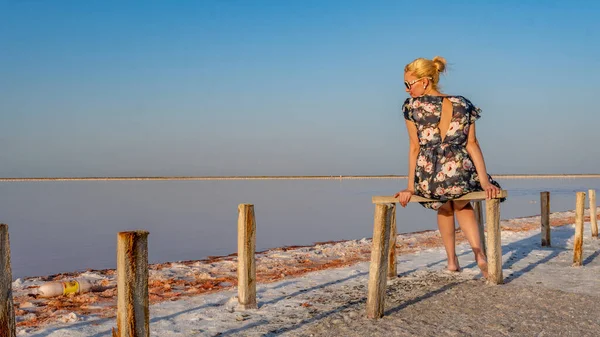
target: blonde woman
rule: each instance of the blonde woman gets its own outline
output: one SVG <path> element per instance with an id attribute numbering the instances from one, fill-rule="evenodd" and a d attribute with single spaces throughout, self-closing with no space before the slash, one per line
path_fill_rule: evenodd
<path id="1" fill-rule="evenodd" d="M 437 211 L 438 226 L 448 258 L 447 270 L 452 271 L 461 271 L 455 251 L 455 230 L 454 215 L 470 245 L 483 276 L 487 278 L 487 260 L 479 239 L 480 235 L 473 209 L 469 201 L 453 201 L 464 194 L 476 191 L 485 191 L 488 198 L 496 197 L 501 187 L 487 172 L 483 156 L 476 137 L 475 122 L 480 116 L 481 110 L 473 105 L 468 99 L 462 96 L 445 94 L 440 91 L 438 85 L 440 74 L 444 72 L 446 67 L 446 59 L 437 56 L 432 59 L 419 58 L 405 66 L 404 79 L 407 93 L 411 96 L 403 104 L 403 112 L 409 137 L 409 162 L 408 187 L 394 195 L 404 208 L 413 194 L 435 200 L 431 202 L 422 202 L 423 206 Z"/>

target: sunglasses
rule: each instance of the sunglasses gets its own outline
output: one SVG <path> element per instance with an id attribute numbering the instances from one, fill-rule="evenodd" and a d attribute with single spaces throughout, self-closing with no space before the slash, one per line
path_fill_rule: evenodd
<path id="1" fill-rule="evenodd" d="M 413 85 L 417 82 L 421 80 L 426 78 L 431 80 L 433 78 L 429 77 L 422 77 L 415 80 L 408 82 L 409 81 L 404 81 L 405 87 L 409 90 L 410 90 L 412 85 Z"/>

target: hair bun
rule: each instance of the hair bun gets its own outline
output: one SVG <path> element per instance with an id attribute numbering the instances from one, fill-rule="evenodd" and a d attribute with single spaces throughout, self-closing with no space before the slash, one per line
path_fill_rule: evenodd
<path id="1" fill-rule="evenodd" d="M 435 56 L 432 60 L 438 72 L 441 73 L 445 71 L 446 67 L 446 59 L 440 56 Z"/>

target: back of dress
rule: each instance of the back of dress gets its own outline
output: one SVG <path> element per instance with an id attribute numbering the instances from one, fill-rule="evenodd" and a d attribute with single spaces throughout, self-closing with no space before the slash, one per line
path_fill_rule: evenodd
<path id="1" fill-rule="evenodd" d="M 403 111 L 405 119 L 413 121 L 417 127 L 418 135 L 421 146 L 432 146 L 444 143 L 456 145 L 465 145 L 468 138 L 469 126 L 479 118 L 481 110 L 473 105 L 469 100 L 461 96 L 422 96 L 414 98 L 408 98 L 403 105 Z M 438 126 L 440 121 L 442 110 L 443 98 L 447 98 L 452 104 L 453 109 L 450 124 L 443 138 L 441 131 Z"/>
<path id="2" fill-rule="evenodd" d="M 438 209 L 448 200 L 452 200 L 470 192 L 481 191 L 482 189 L 475 167 L 466 149 L 470 125 L 479 119 L 481 110 L 473 105 L 470 101 L 461 96 L 422 96 L 407 99 L 403 106 L 403 112 L 405 119 L 414 122 L 417 130 L 420 147 L 415 170 L 415 194 L 424 197 L 440 201 L 420 203 L 426 208 Z M 452 103 L 452 113 L 449 125 L 443 137 L 439 125 L 442 113 L 442 108 L 444 97 Z M 498 184 L 489 177 L 491 184 Z"/>

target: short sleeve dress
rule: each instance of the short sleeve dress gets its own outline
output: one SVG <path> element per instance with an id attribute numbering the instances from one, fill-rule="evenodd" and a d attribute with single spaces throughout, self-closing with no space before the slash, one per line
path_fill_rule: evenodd
<path id="1" fill-rule="evenodd" d="M 420 147 L 415 170 L 414 190 L 416 195 L 436 200 L 432 202 L 421 202 L 424 207 L 437 210 L 446 202 L 471 192 L 483 190 L 473 162 L 466 149 L 467 142 L 470 125 L 480 118 L 481 110 L 473 105 L 469 100 L 461 96 L 433 96 L 427 95 L 414 98 L 407 98 L 402 108 L 405 119 L 415 123 L 417 130 Z M 453 111 L 450 123 L 444 139 L 442 139 L 439 127 L 444 97 L 452 103 Z M 499 184 L 488 175 L 490 182 L 500 188 Z"/>

